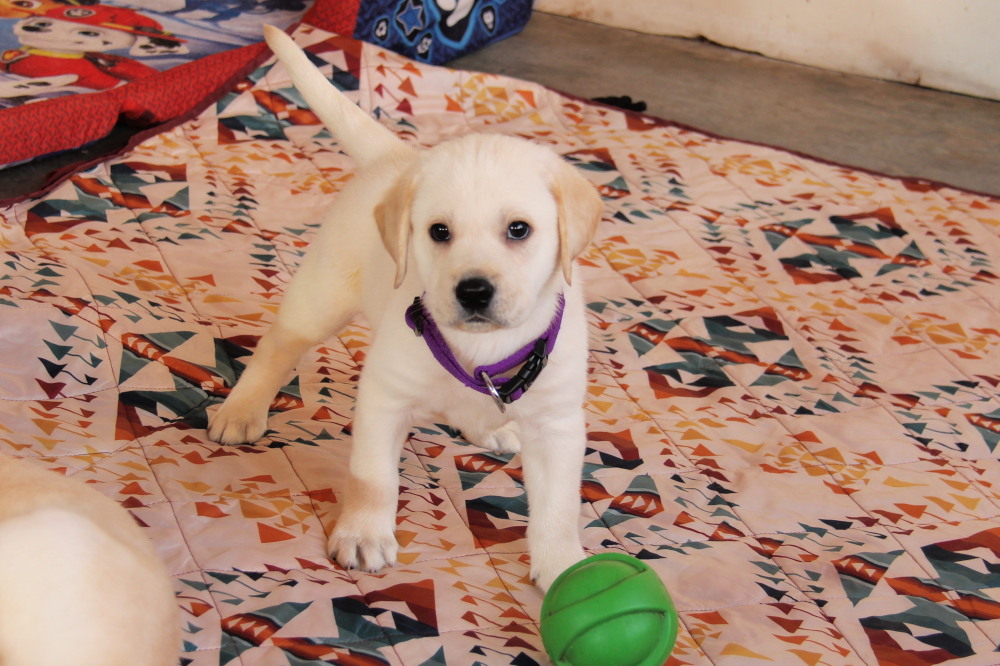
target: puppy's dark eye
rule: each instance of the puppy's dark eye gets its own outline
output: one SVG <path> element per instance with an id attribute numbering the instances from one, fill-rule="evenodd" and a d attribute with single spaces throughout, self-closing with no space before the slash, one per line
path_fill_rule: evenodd
<path id="1" fill-rule="evenodd" d="M 529 224 L 523 221 L 518 220 L 510 223 L 507 229 L 507 238 L 514 240 L 522 240 L 528 237 L 531 231 L 531 228 Z"/>
<path id="2" fill-rule="evenodd" d="M 432 240 L 440 243 L 449 241 L 451 237 L 449 227 L 442 223 L 434 223 L 429 228 L 429 234 Z"/>

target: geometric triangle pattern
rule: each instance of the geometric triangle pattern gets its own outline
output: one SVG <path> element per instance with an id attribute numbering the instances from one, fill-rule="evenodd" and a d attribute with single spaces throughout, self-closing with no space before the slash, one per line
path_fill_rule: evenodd
<path id="1" fill-rule="evenodd" d="M 581 489 L 580 529 L 588 552 L 626 552 L 647 562 L 665 582 L 679 611 L 681 628 L 669 664 L 996 664 L 1000 619 L 1000 199 L 929 182 L 892 178 L 712 135 L 661 120 L 567 97 L 530 82 L 429 66 L 304 24 L 295 35 L 326 76 L 381 122 L 415 144 L 429 144 L 471 130 L 520 135 L 551 146 L 601 191 L 606 215 L 577 266 L 586 285 L 590 346 L 586 405 L 588 440 Z M 269 61 L 196 117 L 72 178 L 47 195 L 0 210 L 0 452 L 81 479 L 121 503 L 150 536 L 172 575 L 183 624 L 183 665 L 394 664 L 548 664 L 539 635 L 540 593 L 530 582 L 526 534 L 528 505 L 520 457 L 477 449 L 448 423 L 415 423 L 402 452 L 397 532 L 399 564 L 376 574 L 341 570 L 325 551 L 327 536 L 340 516 L 358 377 L 371 339 L 362 320 L 307 353 L 274 400 L 267 435 L 254 446 L 222 447 L 206 437 L 206 410 L 225 398 L 276 311 L 327 206 L 353 176 L 354 168 L 282 73 Z"/>

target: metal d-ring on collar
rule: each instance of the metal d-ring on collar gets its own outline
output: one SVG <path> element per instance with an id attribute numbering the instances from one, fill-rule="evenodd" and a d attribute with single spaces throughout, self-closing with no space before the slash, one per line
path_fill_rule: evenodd
<path id="1" fill-rule="evenodd" d="M 422 337 L 435 358 L 448 372 L 466 386 L 484 394 L 491 396 L 502 413 L 506 412 L 506 406 L 521 397 L 531 386 L 544 368 L 553 349 L 561 324 L 565 303 L 564 295 L 560 293 L 555 315 L 547 330 L 536 340 L 526 345 L 508 357 L 494 364 L 476 367 L 472 373 L 467 373 L 454 356 L 436 324 L 424 306 L 421 297 L 416 297 L 405 313 L 405 321 L 418 337 Z M 511 377 L 501 377 L 519 366 L 517 372 Z"/>

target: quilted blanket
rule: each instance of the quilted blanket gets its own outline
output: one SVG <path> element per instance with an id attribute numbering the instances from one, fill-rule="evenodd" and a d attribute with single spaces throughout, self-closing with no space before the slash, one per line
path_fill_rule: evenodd
<path id="1" fill-rule="evenodd" d="M 680 613 L 681 631 L 669 664 L 996 664 L 1000 639 L 1000 200 L 931 183 L 884 177 L 574 99 L 528 82 L 422 65 L 373 46 L 304 26 L 295 35 L 334 82 L 406 140 L 425 145 L 472 130 L 517 134 L 554 147 L 599 187 L 607 206 L 596 240 L 581 259 L 591 326 L 587 451 L 579 523 L 588 552 L 625 551 L 648 562 L 664 580 Z M 340 509 L 357 377 L 370 335 L 362 320 L 309 354 L 274 401 L 270 433 L 257 446 L 221 447 L 205 436 L 206 408 L 222 401 L 270 321 L 328 203 L 354 170 L 278 68 L 267 62 L 206 112 L 67 182 L 46 196 L 0 209 L 0 337 L 0 451 L 87 481 L 127 508 L 155 542 L 172 575 L 184 626 L 183 664 L 297 665 L 310 664 L 547 664 L 537 629 L 542 594 L 530 583 L 525 537 L 527 506 L 519 459 L 469 446 L 447 423 L 417 423 L 403 451 L 398 524 L 400 564 L 375 575 L 339 569 L 323 548 Z"/>

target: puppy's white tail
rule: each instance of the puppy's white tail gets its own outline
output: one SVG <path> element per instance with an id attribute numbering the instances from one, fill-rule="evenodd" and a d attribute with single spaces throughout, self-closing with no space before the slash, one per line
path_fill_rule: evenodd
<path id="1" fill-rule="evenodd" d="M 294 84 L 311 108 L 331 132 L 346 153 L 358 162 L 361 166 L 394 152 L 407 152 L 411 149 L 390 130 L 368 115 L 337 89 L 310 61 L 308 57 L 289 35 L 274 26 L 264 25 L 264 35 L 269 46 L 288 71 Z"/>

